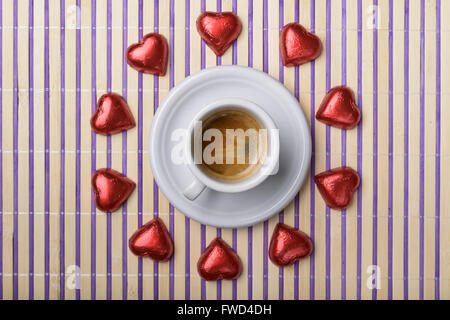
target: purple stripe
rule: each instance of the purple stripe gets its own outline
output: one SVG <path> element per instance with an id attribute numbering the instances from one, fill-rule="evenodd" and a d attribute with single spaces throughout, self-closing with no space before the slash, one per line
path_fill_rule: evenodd
<path id="1" fill-rule="evenodd" d="M 377 247 L 378 215 L 378 136 L 377 132 L 378 124 L 378 28 L 377 19 L 374 19 L 373 40 L 373 155 L 373 225 L 373 265 L 377 266 Z M 377 288 L 373 288 L 372 293 L 372 299 L 377 300 Z M 378 0 L 373 0 L 374 7 L 378 8 Z"/>
<path id="2" fill-rule="evenodd" d="M 297 261 L 294 265 L 294 299 L 297 300 L 299 299 L 299 262 Z M 300 190 L 299 193 L 296 195 L 294 207 L 294 221 L 295 219 L 294 225 L 296 229 L 299 229 L 299 208 L 300 194 Z M 299 66 L 295 66 L 295 82 L 294 86 L 295 96 L 299 101 Z M 295 22 L 299 23 L 299 3 L 297 0 L 295 3 Z"/>
<path id="3" fill-rule="evenodd" d="M 409 153 L 409 0 L 405 0 L 404 43 L 404 68 L 405 72 L 404 79 L 404 149 L 404 243 L 403 260 L 404 268 L 403 272 L 404 284 L 404 299 L 407 300 L 409 295 L 408 290 L 408 248 L 409 226 L 408 228 L 409 218 L 409 179 L 408 175 L 409 171 L 409 163 L 408 159 Z"/>
<path id="4" fill-rule="evenodd" d="M 76 47 L 76 60 L 77 65 L 76 70 L 76 119 L 76 148 L 77 152 L 76 157 L 76 264 L 79 268 L 81 265 L 81 245 L 80 241 L 81 231 L 81 217 L 80 213 L 81 209 L 80 197 L 81 177 L 81 24 L 80 17 L 77 16 Z M 76 299 L 80 300 L 80 289 L 76 289 Z M 81 10 L 81 1 L 77 0 L 77 10 Z"/>
<path id="5" fill-rule="evenodd" d="M 217 280 L 217 290 L 216 297 L 217 295 L 217 300 L 222 300 L 222 280 L 218 279 L 220 280 Z M 222 238 L 222 233 L 220 228 L 218 228 L 217 231 L 217 238 Z"/>
<path id="6" fill-rule="evenodd" d="M 157 300 L 159 299 L 159 265 L 156 261 L 154 264 L 154 299 Z M 154 111 L 156 112 L 159 106 L 159 76 L 154 76 Z M 154 30 L 157 34 L 159 31 L 159 0 L 155 0 L 154 5 Z M 143 129 L 142 120 L 140 126 L 141 130 L 140 134 L 142 144 L 142 141 Z M 159 199 L 159 190 L 158 186 L 156 186 L 155 191 L 157 194 L 157 198 Z M 156 207 L 155 216 L 159 216 L 159 207 Z M 141 160 L 140 171 L 142 174 L 142 151 L 140 159 Z M 140 203 L 142 209 L 142 197 Z M 143 115 L 141 111 L 141 117 L 142 119 Z M 142 74 L 141 76 L 141 84 L 142 82 Z M 157 204 L 159 205 L 159 200 L 158 200 Z M 143 148 L 141 145 L 141 150 Z M 142 92 L 141 97 L 142 99 Z"/>
<path id="7" fill-rule="evenodd" d="M 18 31 L 17 33 L 18 25 L 18 2 L 14 0 L 14 11 L 13 15 L 14 31 L 13 54 L 13 84 L 14 88 L 13 105 L 13 128 L 14 136 L 13 140 L 14 150 L 14 198 L 14 219 L 13 242 L 13 299 L 18 300 L 18 107 L 19 103 L 18 86 Z"/>
<path id="8" fill-rule="evenodd" d="M 0 59 L 0 187 L 3 191 L 3 145 L 2 141 L 3 133 L 2 135 L 3 123 L 2 113 L 3 109 L 3 66 L 2 59 Z M 0 300 L 3 300 L 3 192 L 0 192 L 0 258 Z M 3 2 L 4 1 L 0 0 L 0 25 L 3 26 Z M 0 31 L 0 53 L 4 52 L 3 51 L 3 27 Z"/>
<path id="9" fill-rule="evenodd" d="M 233 229 L 232 234 L 232 245 L 233 249 L 237 252 L 237 229 Z M 233 44 L 233 56 L 232 61 L 233 65 L 237 65 L 237 42 L 236 40 Z M 237 280 L 233 280 L 232 283 L 232 299 L 235 300 L 237 299 Z M 237 13 L 237 0 L 233 0 L 232 12 L 233 11 L 236 15 Z"/>
<path id="10" fill-rule="evenodd" d="M 268 221 L 265 221 L 264 224 L 263 228 L 264 232 L 263 237 L 263 251 L 264 249 L 263 256 L 263 298 L 264 300 L 268 300 L 268 253 Z"/>
<path id="11" fill-rule="evenodd" d="M 299 263 L 297 260 L 294 265 L 294 300 L 298 300 L 299 298 Z M 296 229 L 300 229 L 299 224 L 299 203 L 300 193 L 298 193 L 295 198 L 294 205 L 294 217 L 295 223 L 294 221 L 294 226 Z M 295 79 L 297 83 L 298 75 Z M 296 94 L 297 99 L 298 101 L 298 97 Z"/>
<path id="12" fill-rule="evenodd" d="M 189 218 L 185 217 L 185 298 L 186 300 L 190 300 L 190 222 Z"/>
<path id="13" fill-rule="evenodd" d="M 232 246 L 234 251 L 237 252 L 237 229 L 233 229 L 232 234 Z M 237 280 L 233 280 L 232 285 L 232 300 L 237 300 Z"/>
<path id="14" fill-rule="evenodd" d="M 437 0 L 436 5 L 436 165 L 435 206 L 435 214 L 436 218 L 435 227 L 435 299 L 440 300 L 440 208 L 440 191 L 441 171 L 440 173 L 441 165 L 441 1 Z"/>
<path id="15" fill-rule="evenodd" d="M 142 129 L 143 121 L 143 94 L 142 90 L 143 86 L 143 74 L 138 72 L 138 228 L 142 227 L 142 212 L 143 210 L 142 205 L 143 193 L 142 158 L 143 136 L 143 127 Z M 142 258 L 138 258 L 138 299 L 141 300 L 143 299 L 143 263 Z M 139 29 L 138 33 L 139 35 L 139 39 L 143 39 L 143 0 L 139 0 Z M 155 278 L 155 296 L 157 296 L 158 287 L 157 289 L 158 282 L 157 278 Z M 157 96 L 157 91 L 155 88 L 155 96 Z M 156 8 L 155 10 L 155 17 L 157 14 Z M 155 22 L 156 25 L 156 19 Z M 156 103 L 155 106 L 156 109 Z"/>
<path id="16" fill-rule="evenodd" d="M 60 177 L 60 190 L 61 188 L 60 197 L 60 300 L 65 300 L 65 240 L 64 242 L 65 234 L 65 0 L 61 0 L 60 3 L 61 8 L 60 11 L 60 21 L 61 29 L 60 33 L 61 41 L 60 45 L 61 57 L 61 130 L 61 142 Z M 30 134 L 30 139 L 34 135 Z M 31 125 L 30 127 L 30 132 L 32 132 Z M 32 14 L 30 11 L 30 17 Z"/>
<path id="17" fill-rule="evenodd" d="M 393 121 L 394 117 L 393 110 L 393 0 L 389 0 L 389 5 L 389 168 L 388 187 L 389 191 L 388 202 L 388 299 L 392 301 L 393 281 L 392 279 L 393 275 L 393 210 L 392 212 L 393 204 L 393 161 L 394 143 L 393 132 L 394 128 Z"/>
<path id="18" fill-rule="evenodd" d="M 419 299 L 424 300 L 424 177 L 425 171 L 424 164 L 425 142 L 425 0 L 421 0 L 421 7 L 420 30 L 421 39 L 420 42 L 420 53 L 421 57 L 420 62 L 420 199 L 419 203 L 420 217 L 420 236 L 419 269 Z"/>
<path id="19" fill-rule="evenodd" d="M 76 148 L 77 152 L 76 157 L 76 265 L 81 267 L 81 246 L 80 242 L 81 230 L 81 214 L 80 216 L 81 208 L 80 198 L 81 176 L 81 24 L 80 17 L 77 16 L 76 46 L 76 65 L 77 63 L 76 72 L 76 120 Z M 80 300 L 80 289 L 76 289 L 76 299 Z M 80 0 L 77 0 L 77 10 L 81 10 L 81 4 Z"/>
<path id="20" fill-rule="evenodd" d="M 141 74 L 139 75 L 140 101 L 139 105 L 140 107 L 140 114 L 139 119 L 140 123 L 139 127 L 140 155 L 139 159 L 140 183 L 141 187 L 139 204 L 140 208 L 140 219 L 139 226 L 143 225 L 142 224 L 142 178 L 142 165 L 143 135 L 143 112 L 142 91 L 143 75 Z M 157 300 L 159 299 L 159 264 L 156 262 L 154 262 L 154 299 Z M 154 112 L 156 112 L 159 106 L 159 76 L 154 75 Z M 159 32 L 159 0 L 154 0 L 154 32 L 157 33 Z M 154 181 L 154 193 L 156 197 L 156 204 L 154 201 L 154 216 L 159 218 L 159 188 Z M 143 36 L 143 10 L 140 10 L 140 38 L 144 37 Z M 141 261 L 142 264 L 142 258 Z"/>
<path id="21" fill-rule="evenodd" d="M 206 227 L 205 225 L 201 225 L 201 253 L 203 253 L 205 251 L 206 247 Z M 206 299 L 206 284 L 205 280 L 202 279 L 201 282 L 201 299 L 204 300 Z"/>
<path id="22" fill-rule="evenodd" d="M 253 249 L 253 228 L 249 226 L 248 231 L 248 300 L 253 300 Z"/>
<path id="23" fill-rule="evenodd" d="M 112 28 L 111 30 L 112 22 L 112 5 L 111 0 L 108 0 L 107 3 L 107 91 L 110 92 L 111 91 L 112 81 L 111 71 L 112 67 Z M 112 269 L 112 245 L 111 240 L 112 234 L 112 228 L 111 213 L 107 213 L 107 300 L 111 300 L 112 294 L 112 275 L 111 277 Z M 107 167 L 111 169 L 111 164 L 112 160 L 111 153 L 112 145 L 111 136 L 107 136 Z"/>
<path id="24" fill-rule="evenodd" d="M 237 45 L 238 41 L 235 41 L 233 44 L 233 55 L 232 62 L 233 64 L 237 64 Z M 233 13 L 237 14 L 237 0 L 233 0 L 232 9 Z"/>
<path id="25" fill-rule="evenodd" d="M 92 91 L 91 112 L 96 113 L 97 96 L 96 81 L 97 83 L 96 60 L 96 0 L 92 0 L 91 8 L 92 12 L 91 14 L 92 26 L 91 32 L 92 44 L 91 52 L 92 68 L 91 73 Z M 92 191 L 91 196 L 91 299 L 96 300 L 96 205 L 94 199 L 94 194 Z M 94 174 L 96 170 L 96 136 L 94 132 L 92 132 L 91 137 L 91 173 Z"/>
<path id="26" fill-rule="evenodd" d="M 361 301 L 361 275 L 362 237 L 362 186 L 359 187 L 357 198 L 357 299 Z M 358 69 L 358 105 L 362 115 L 362 45 L 362 0 L 358 0 L 357 10 L 358 12 Z M 360 176 L 362 176 L 362 121 L 358 126 L 357 148 L 358 150 L 357 169 Z"/>
<path id="27" fill-rule="evenodd" d="M 190 300 L 190 222 L 189 218 L 185 217 L 185 298 L 186 300 Z"/>
<path id="28" fill-rule="evenodd" d="M 346 223 L 347 211 L 343 209 L 341 219 L 341 231 L 342 235 L 341 242 L 341 254 L 342 258 L 341 273 L 341 296 L 342 300 L 346 300 L 346 243 L 347 239 L 346 232 Z M 347 85 L 347 4 L 346 0 L 342 0 L 342 65 L 342 85 Z M 341 160 L 342 166 L 345 167 L 347 162 L 346 160 L 347 138 L 347 131 L 342 129 L 341 138 L 341 147 L 342 151 Z"/>
<path id="29" fill-rule="evenodd" d="M 128 273 L 127 256 L 128 252 L 127 221 L 127 202 L 124 202 L 122 210 L 122 274 L 122 280 L 123 300 L 127 300 L 128 296 L 128 282 L 127 284 L 128 277 Z M 123 0 L 123 50 L 123 60 L 122 65 L 123 69 L 122 80 L 122 94 L 125 100 L 127 100 L 128 94 L 127 89 L 128 85 L 127 78 L 127 67 L 126 54 L 128 43 L 128 0 Z M 122 160 L 123 174 L 127 176 L 127 133 L 125 130 L 122 135 Z"/>
<path id="30" fill-rule="evenodd" d="M 29 7 L 29 82 L 29 299 L 34 301 L 34 60 L 34 13 L 34 0 L 30 0 Z"/>
<path id="31" fill-rule="evenodd" d="M 294 265 L 294 300 L 298 300 L 299 298 L 299 263 L 297 260 Z M 295 218 L 294 226 L 296 229 L 300 229 L 299 222 L 299 203 L 300 193 L 298 193 L 295 198 L 294 205 L 294 220 Z M 295 80 L 297 83 L 298 76 L 297 76 Z M 298 95 L 297 97 L 296 95 L 297 99 L 298 101 Z"/>
<path id="32" fill-rule="evenodd" d="M 279 268 L 279 300 L 283 300 L 284 298 L 284 268 Z M 280 33 L 284 23 L 284 0 L 279 0 L 279 31 Z M 279 54 L 279 77 L 280 82 L 284 84 L 284 69 L 282 61 L 281 54 Z M 282 211 L 279 215 L 279 221 L 280 223 L 284 223 L 284 211 Z"/>
<path id="33" fill-rule="evenodd" d="M 268 231 L 268 221 L 264 221 L 263 249 L 263 299 L 266 300 L 268 299 L 268 236 L 269 238 Z M 263 71 L 268 73 L 268 1 L 264 0 L 263 5 L 263 65 Z"/>
<path id="34" fill-rule="evenodd" d="M 123 300 L 127 300 L 128 296 L 128 289 L 127 276 L 128 272 L 127 263 L 127 203 L 125 202 L 122 209 L 122 235 L 123 239 L 122 250 L 122 271 L 123 273 L 122 278 L 123 296 Z M 122 84 L 123 88 L 122 90 L 122 94 L 125 100 L 127 100 L 127 70 L 126 53 L 128 42 L 128 0 L 123 0 L 123 67 Z M 123 174 L 127 176 L 127 133 L 125 130 L 122 135 L 122 160 Z"/>
<path id="35" fill-rule="evenodd" d="M 50 294 L 50 279 L 49 275 L 50 269 L 50 235 L 49 237 L 50 229 L 49 215 L 50 207 L 50 159 L 49 155 L 50 141 L 50 98 L 49 91 L 50 93 L 49 64 L 49 23 L 49 1 L 45 0 L 45 13 L 44 17 L 45 23 L 45 64 L 44 68 L 45 86 L 44 102 L 45 114 L 44 118 L 45 126 L 45 298 L 49 300 Z"/>
<path id="36" fill-rule="evenodd" d="M 218 280 L 217 283 L 217 300 L 221 300 L 222 298 L 222 280 Z M 222 2 L 221 0 L 217 0 L 216 4 L 217 8 L 217 12 L 222 12 Z M 216 63 L 216 65 L 220 66 L 222 63 L 221 56 L 217 56 Z M 222 230 L 219 228 L 217 228 L 217 236 L 218 238 L 222 238 Z"/>
<path id="37" fill-rule="evenodd" d="M 331 0 L 327 0 L 326 9 L 326 91 L 329 92 L 331 85 Z M 331 293 L 331 282 L 330 278 L 331 270 L 331 235 L 330 209 L 327 205 L 326 210 L 326 299 L 329 300 Z M 330 126 L 326 126 L 326 168 L 328 171 L 331 167 L 331 161 L 330 154 L 331 150 L 330 133 Z"/>
<path id="38" fill-rule="evenodd" d="M 201 253 L 202 251 L 202 254 L 206 247 L 206 227 L 205 225 L 201 225 Z M 205 68 L 206 61 L 205 56 L 205 44 L 203 40 L 201 40 L 201 69 Z M 206 299 L 206 284 L 205 280 L 201 279 L 201 296 L 202 300 Z M 201 2 L 201 12 L 205 12 L 206 10 L 206 2 L 207 1 L 203 0 Z"/>
<path id="39" fill-rule="evenodd" d="M 310 97 L 311 107 L 311 127 L 312 149 L 312 155 L 310 173 L 311 178 L 310 181 L 310 212 L 311 218 L 310 223 L 311 237 L 313 244 L 315 240 L 315 186 L 313 177 L 315 176 L 315 163 L 316 159 L 315 152 L 316 148 L 315 147 L 316 138 L 315 131 L 315 65 L 315 61 L 311 61 L 311 93 Z M 310 260 L 310 300 L 315 300 L 315 252 L 312 253 Z M 311 32 L 314 33 L 315 31 L 315 0 L 311 0 Z"/>
<path id="40" fill-rule="evenodd" d="M 189 218 L 185 217 L 185 299 L 190 301 L 190 222 Z M 185 3 L 185 77 L 188 77 L 190 74 L 190 0 L 186 0 Z"/>
<path id="41" fill-rule="evenodd" d="M 204 69 L 205 67 L 206 62 L 205 59 L 205 43 L 202 39 L 201 41 L 201 69 Z M 206 10 L 206 0 L 202 0 L 201 3 L 201 12 L 205 12 Z"/>
<path id="42" fill-rule="evenodd" d="M 174 0 L 170 0 L 170 51 L 169 49 L 170 54 L 170 89 L 174 88 L 174 72 L 175 66 L 174 59 L 175 39 L 174 35 L 175 19 L 175 5 Z M 169 280 L 170 283 L 169 294 L 170 299 L 173 300 L 174 298 L 175 287 L 174 280 L 174 256 L 172 256 L 169 267 L 170 271 Z M 172 204 L 169 205 L 170 214 L 169 231 L 173 240 L 175 231 L 174 214 L 174 208 Z"/>
<path id="43" fill-rule="evenodd" d="M 253 299 L 253 228 L 249 226 L 248 231 L 248 299 L 251 300 Z M 248 42 L 248 63 L 249 67 L 253 67 L 253 0 L 249 0 L 248 5 L 248 31 L 249 35 Z"/>
<path id="44" fill-rule="evenodd" d="M 216 2 L 217 12 L 220 13 L 222 12 L 222 2 L 221 0 L 217 0 Z M 221 56 L 217 56 L 216 59 L 216 65 L 221 65 L 222 63 L 222 58 Z M 218 289 L 221 288 L 221 282 L 219 279 L 218 284 Z M 219 295 L 219 292 L 218 293 Z"/>

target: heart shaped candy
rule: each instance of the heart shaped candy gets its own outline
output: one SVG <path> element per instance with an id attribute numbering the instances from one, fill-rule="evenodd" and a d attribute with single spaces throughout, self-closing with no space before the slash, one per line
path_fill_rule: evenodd
<path id="1" fill-rule="evenodd" d="M 168 57 L 168 44 L 165 37 L 156 33 L 151 33 L 144 36 L 142 40 L 139 43 L 131 45 L 127 50 L 126 54 L 126 58 L 129 65 L 136 70 L 148 74 L 152 74 L 160 76 L 164 76 L 166 73 Z"/>
<path id="2" fill-rule="evenodd" d="M 224 12 L 220 13 L 208 12 L 203 12 L 198 18 L 196 23 L 198 31 L 201 37 L 205 42 L 217 56 L 221 56 L 237 38 L 241 32 L 242 26 L 238 16 L 232 12 Z"/>
<path id="3" fill-rule="evenodd" d="M 91 127 L 97 134 L 109 135 L 121 132 L 135 127 L 135 121 L 127 103 L 121 96 L 115 93 L 109 93 L 104 95 L 98 100 L 96 112 L 93 115 L 91 119 Z"/>
<path id="4" fill-rule="evenodd" d="M 347 167 L 342 167 L 321 173 L 315 177 L 315 182 L 324 200 L 329 207 L 334 209 L 343 210 L 349 206 L 353 198 L 353 194 L 358 188 L 360 184 L 360 177 L 356 171 Z"/>
<path id="5" fill-rule="evenodd" d="M 313 250 L 313 244 L 309 236 L 302 232 L 281 223 L 278 223 L 274 230 L 269 249 L 269 257 L 273 263 L 281 267 L 289 266 L 299 260 L 310 256 Z"/>
<path id="6" fill-rule="evenodd" d="M 132 235 L 129 240 L 129 248 L 136 256 L 143 257 L 147 256 L 152 259 L 159 262 L 169 261 L 173 253 L 173 242 L 167 229 L 163 222 L 160 218 L 155 218 L 143 226 Z"/>
<path id="7" fill-rule="evenodd" d="M 229 280 L 233 280 L 238 278 L 242 270 L 242 265 L 238 256 L 230 246 L 226 242 L 219 238 L 215 238 L 202 254 L 197 264 L 198 272 L 203 279 L 209 281 L 214 281 L 222 279 Z"/>
<path id="8" fill-rule="evenodd" d="M 317 58 L 321 54 L 322 48 L 322 44 L 320 40 L 316 35 L 309 32 L 301 25 L 298 23 L 289 23 L 283 27 L 280 36 L 280 47 L 283 65 L 288 66 L 297 66 L 311 61 Z"/>
<path id="9" fill-rule="evenodd" d="M 316 115 L 316 119 L 328 125 L 343 129 L 350 129 L 356 126 L 359 122 L 361 118 L 360 112 L 355 102 L 354 92 L 349 88 L 345 86 L 338 86 L 330 90 L 325 97 Z"/>
<path id="10" fill-rule="evenodd" d="M 98 209 L 105 212 L 114 212 L 125 202 L 134 189 L 136 185 L 133 181 L 113 169 L 98 169 L 92 178 L 92 185 L 95 195 L 95 202 Z"/>

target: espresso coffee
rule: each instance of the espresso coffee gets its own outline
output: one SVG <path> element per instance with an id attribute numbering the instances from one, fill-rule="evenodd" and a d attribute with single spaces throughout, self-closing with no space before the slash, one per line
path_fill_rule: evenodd
<path id="1" fill-rule="evenodd" d="M 210 176 L 216 179 L 227 182 L 236 182 L 244 180 L 254 174 L 261 166 L 265 158 L 267 137 L 266 132 L 258 120 L 250 114 L 239 109 L 230 108 L 219 111 L 206 118 L 202 123 L 202 155 L 203 155 L 201 167 L 204 172 Z"/>

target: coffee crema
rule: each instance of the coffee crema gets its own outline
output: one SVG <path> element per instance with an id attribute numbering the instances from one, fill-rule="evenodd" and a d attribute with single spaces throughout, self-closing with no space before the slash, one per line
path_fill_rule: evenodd
<path id="1" fill-rule="evenodd" d="M 213 178 L 227 182 L 236 182 L 244 180 L 253 175 L 261 166 L 265 159 L 267 147 L 267 133 L 265 129 L 258 120 L 250 114 L 239 109 L 230 108 L 224 109 L 209 116 L 202 122 L 202 158 L 201 169 L 207 174 Z"/>

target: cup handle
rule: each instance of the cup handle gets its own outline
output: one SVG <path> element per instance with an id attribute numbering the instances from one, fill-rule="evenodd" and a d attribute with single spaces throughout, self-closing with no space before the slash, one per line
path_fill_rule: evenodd
<path id="1" fill-rule="evenodd" d="M 192 201 L 196 199 L 205 189 L 206 187 L 203 183 L 198 180 L 194 180 L 185 190 L 183 193 L 186 198 Z"/>

